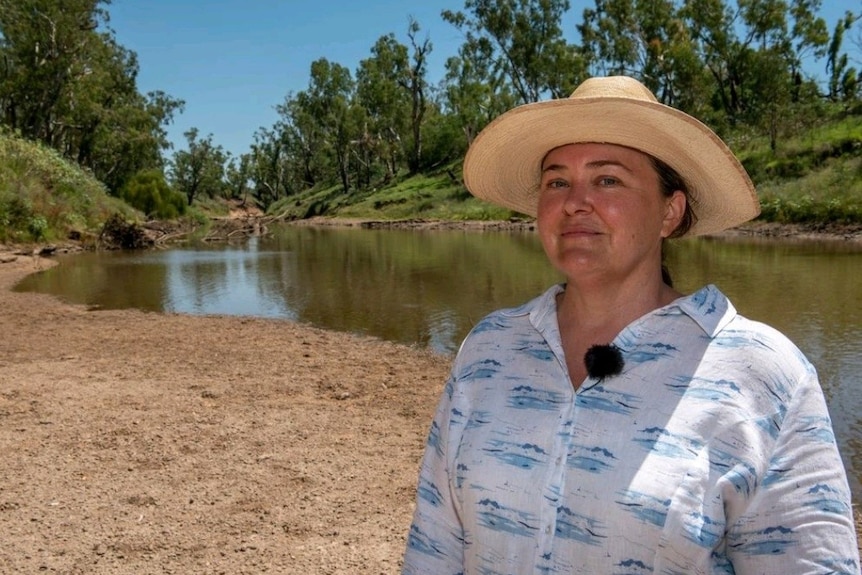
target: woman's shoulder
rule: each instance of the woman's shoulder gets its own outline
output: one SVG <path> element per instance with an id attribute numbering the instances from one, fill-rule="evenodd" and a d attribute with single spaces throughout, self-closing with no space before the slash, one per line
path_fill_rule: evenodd
<path id="1" fill-rule="evenodd" d="M 767 372 L 803 375 L 814 371 L 810 361 L 793 341 L 784 333 L 775 327 L 757 319 L 748 317 L 738 312 L 733 303 L 715 286 L 710 285 L 687 297 L 685 302 L 681 306 L 692 319 L 699 324 L 707 336 L 708 346 L 717 353 L 730 365 L 744 366 L 753 372 L 763 371 Z"/>

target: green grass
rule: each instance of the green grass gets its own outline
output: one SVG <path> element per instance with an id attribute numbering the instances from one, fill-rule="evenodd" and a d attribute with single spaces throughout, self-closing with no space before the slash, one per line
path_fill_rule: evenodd
<path id="1" fill-rule="evenodd" d="M 781 182 L 770 182 L 759 187 L 759 192 L 763 209 L 763 220 L 792 223 L 837 223 L 841 224 L 862 223 L 862 157 L 856 156 L 843 159 L 834 159 L 825 163 L 820 169 L 806 174 L 799 178 Z"/>
<path id="2" fill-rule="evenodd" d="M 136 213 L 122 201 L 108 195 L 104 186 L 87 172 L 65 161 L 53 150 L 0 131 L 0 243 L 26 243 L 62 240 L 72 237 L 83 238 L 94 236 L 111 215 L 117 213 L 132 219 Z"/>
<path id="3" fill-rule="evenodd" d="M 765 141 L 754 141 L 738 154 L 756 185 L 763 209 L 761 220 L 783 223 L 838 224 L 862 224 L 862 123 L 856 115 L 815 126 L 799 136 L 780 141 L 774 153 Z"/>
<path id="4" fill-rule="evenodd" d="M 858 115 L 842 116 L 839 110 L 831 112 L 836 116 L 793 136 L 779 139 L 775 151 L 771 149 L 768 139 L 742 131 L 727 139 L 756 184 L 763 207 L 760 220 L 783 223 L 840 224 L 861 224 L 862 220 L 862 124 Z M 403 176 L 378 189 L 344 195 L 338 186 L 313 189 L 280 202 L 269 212 L 297 219 L 317 215 L 354 218 L 383 219 L 506 220 L 519 215 L 473 198 L 460 183 L 461 162 L 454 162 L 435 171 L 410 177 Z"/>
<path id="5" fill-rule="evenodd" d="M 433 172 L 408 177 L 403 175 L 388 185 L 375 189 L 344 194 L 340 185 L 318 187 L 279 201 L 269 208 L 268 213 L 294 219 L 300 219 L 317 216 L 387 220 L 417 219 L 466 221 L 471 220 L 505 220 L 517 215 L 510 211 L 479 200 L 470 195 L 458 180 L 453 180 L 450 174 L 461 174 L 461 162 L 455 162 Z"/>

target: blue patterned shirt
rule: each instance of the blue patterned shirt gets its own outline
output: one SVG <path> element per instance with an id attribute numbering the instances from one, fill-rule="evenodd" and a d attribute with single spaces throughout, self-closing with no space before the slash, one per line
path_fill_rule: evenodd
<path id="1" fill-rule="evenodd" d="M 621 349 L 625 364 L 621 374 L 601 380 L 587 379 L 576 391 L 569 380 L 556 317 L 555 295 L 564 288 L 556 286 L 522 307 L 493 312 L 477 324 L 461 346 L 431 427 L 419 478 L 417 504 L 404 559 L 404 575 L 645 574 L 748 574 L 859 573 L 859 559 L 846 477 L 815 370 L 798 349 L 778 331 L 740 316 L 722 293 L 712 285 L 641 317 L 620 332 L 613 343 Z"/>

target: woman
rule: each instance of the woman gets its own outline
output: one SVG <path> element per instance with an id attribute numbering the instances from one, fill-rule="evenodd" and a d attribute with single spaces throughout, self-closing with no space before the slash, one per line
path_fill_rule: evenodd
<path id="1" fill-rule="evenodd" d="M 501 116 L 478 136 L 464 161 L 465 185 L 476 196 L 535 217 L 546 256 L 567 280 L 519 308 L 496 311 L 482 320 L 462 343 L 433 422 L 419 478 L 417 505 L 404 556 L 404 575 L 579 573 L 746 574 L 859 573 L 859 559 L 846 478 L 815 369 L 786 337 L 769 327 L 740 316 L 719 289 L 709 285 L 686 297 L 674 290 L 661 264 L 664 239 L 717 232 L 755 218 L 760 209 L 751 180 L 725 144 L 706 126 L 682 112 L 660 104 L 645 86 L 626 76 L 584 81 L 570 98 L 521 106 Z"/>

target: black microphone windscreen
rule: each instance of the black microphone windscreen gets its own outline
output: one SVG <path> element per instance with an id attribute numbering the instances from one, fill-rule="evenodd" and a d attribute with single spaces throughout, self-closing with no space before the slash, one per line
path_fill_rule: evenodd
<path id="1" fill-rule="evenodd" d="M 624 365 L 624 360 L 621 352 L 619 348 L 611 343 L 606 345 L 595 345 L 589 348 L 584 357 L 585 365 L 589 376 L 600 381 L 608 377 L 617 375 L 622 372 Z"/>

